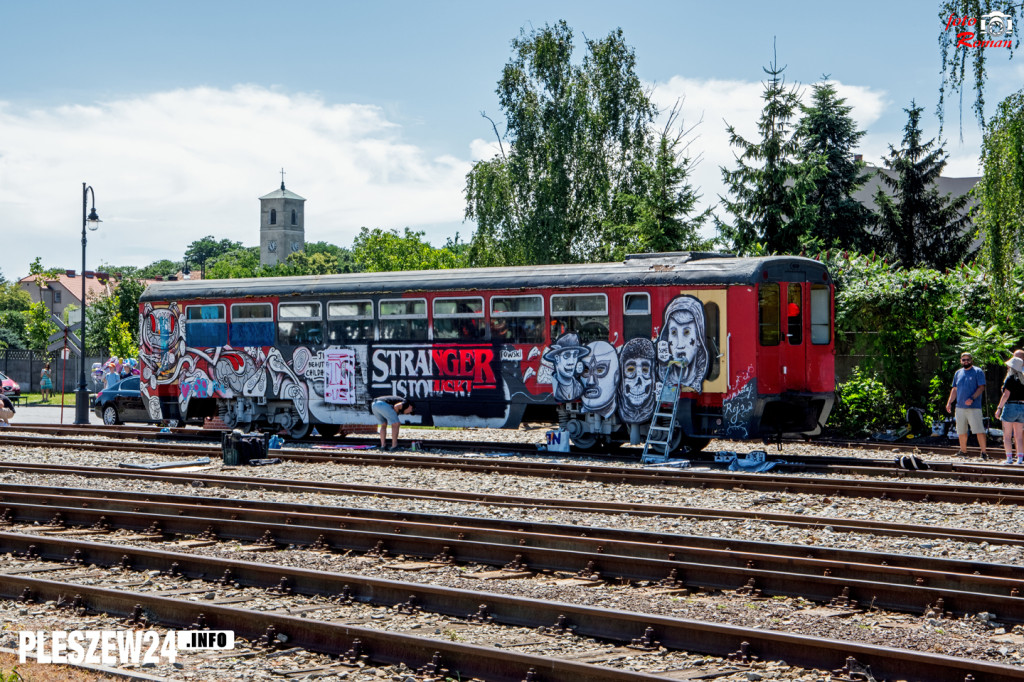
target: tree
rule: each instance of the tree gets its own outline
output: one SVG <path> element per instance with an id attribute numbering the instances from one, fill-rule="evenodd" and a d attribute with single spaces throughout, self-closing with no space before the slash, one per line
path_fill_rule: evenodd
<path id="1" fill-rule="evenodd" d="M 950 195 L 941 197 L 935 184 L 946 164 L 946 156 L 943 143 L 937 146 L 934 138 L 926 143 L 922 142 L 920 119 L 923 109 L 912 101 L 909 109 L 901 149 L 889 146 L 889 155 L 882 160 L 892 173 L 880 173 L 881 179 L 893 196 L 880 187 L 874 198 L 878 207 L 876 250 L 895 259 L 897 265 L 906 269 L 924 266 L 941 270 L 961 264 L 968 252 L 972 235 L 967 230 L 971 218 L 966 214 L 967 195 L 955 198 Z"/>
<path id="2" fill-rule="evenodd" d="M 359 271 L 359 267 L 355 260 L 351 249 L 337 246 L 326 242 L 321 241 L 306 244 L 304 252 L 310 256 L 322 254 L 328 257 L 332 263 L 330 272 L 335 273 L 347 273 Z"/>
<path id="3" fill-rule="evenodd" d="M 31 305 L 27 314 L 27 322 L 25 330 L 29 349 L 36 351 L 45 351 L 48 345 L 50 336 L 59 330 L 51 320 L 51 313 L 44 302 L 40 301 Z"/>
<path id="4" fill-rule="evenodd" d="M 260 265 L 259 247 L 240 247 L 219 256 L 212 261 L 207 263 L 206 274 L 207 279 L 222 279 L 255 277 Z"/>
<path id="5" fill-rule="evenodd" d="M 1004 43 L 1008 58 L 1012 58 L 1015 47 L 1013 43 L 1018 27 L 1019 12 L 1016 4 L 995 0 L 944 0 L 940 3 L 939 16 L 944 28 L 938 38 L 940 48 L 942 77 L 937 114 L 940 120 L 940 133 L 944 119 L 946 94 L 957 95 L 960 103 L 960 128 L 962 133 L 962 105 L 964 84 L 968 79 L 967 63 L 971 62 L 975 94 L 973 107 L 979 126 L 984 126 L 984 90 L 986 75 L 986 50 L 996 46 L 975 45 L 980 41 L 990 40 Z M 986 35 L 981 35 L 981 17 L 997 11 L 1010 18 L 1011 27 L 1000 21 L 995 24 L 986 24 Z"/>
<path id="6" fill-rule="evenodd" d="M 642 161 L 650 155 L 650 131 L 656 110 L 635 71 L 635 56 L 619 28 L 600 40 L 586 40 L 587 52 L 580 65 L 573 64 L 573 33 L 564 21 L 525 33 L 512 41 L 513 56 L 504 68 L 496 90 L 507 127 L 503 136 L 491 120 L 501 151 L 493 159 L 477 162 L 467 176 L 465 217 L 477 223 L 470 256 L 474 264 L 515 265 L 593 260 L 603 239 L 603 227 L 617 195 L 637 193 Z"/>
<path id="7" fill-rule="evenodd" d="M 999 305 L 1004 308 L 1010 303 L 1006 297 L 1018 295 L 1008 287 L 1014 265 L 1020 262 L 1022 251 L 1020 245 L 1024 235 L 1024 89 L 1003 100 L 986 128 L 982 145 L 981 162 L 983 169 L 983 178 L 973 191 L 980 202 L 974 219 L 985 237 L 984 251 Z"/>
<path id="8" fill-rule="evenodd" d="M 810 171 L 823 167 L 820 160 L 812 167 L 808 158 L 799 166 L 796 161 L 800 149 L 791 129 L 791 121 L 799 104 L 799 94 L 796 89 L 787 87 L 782 75 L 785 67 L 779 68 L 774 60 L 764 71 L 768 76 L 762 97 L 764 105 L 758 124 L 759 140 L 755 142 L 748 141 L 739 134 L 733 125 L 726 123 L 731 145 L 740 149 L 735 170 L 721 169 L 723 178 L 732 199 L 720 197 L 726 209 L 733 217 L 731 226 L 715 219 L 721 234 L 731 241 L 738 253 L 749 253 L 759 244 L 768 252 L 791 253 L 799 250 L 801 237 L 805 227 L 802 223 L 807 212 L 805 197 L 807 183 L 817 179 L 818 173 Z"/>
<path id="9" fill-rule="evenodd" d="M 241 248 L 241 242 L 224 239 L 217 241 L 211 234 L 191 243 L 185 252 L 184 257 L 192 264 L 204 269 L 208 260 L 213 259 L 230 251 Z"/>
<path id="10" fill-rule="evenodd" d="M 467 265 L 464 257 L 445 247 L 438 249 L 423 240 L 425 233 L 413 231 L 406 227 L 403 234 L 399 234 L 398 229 L 389 231 L 378 228 L 370 229 L 363 226 L 353 243 L 353 255 L 356 262 L 365 272 L 373 272 L 459 268 Z"/>
<path id="11" fill-rule="evenodd" d="M 141 268 L 136 272 L 136 276 L 143 279 L 152 279 L 158 277 L 165 277 L 176 274 L 182 269 L 183 263 L 179 261 L 173 261 L 166 259 L 161 259 Z"/>
<path id="12" fill-rule="evenodd" d="M 815 243 L 819 250 L 829 249 L 862 250 L 868 243 L 868 228 L 873 220 L 872 212 L 852 196 L 867 180 L 863 162 L 855 159 L 854 150 L 865 132 L 859 130 L 850 114 L 852 107 L 845 104 L 845 99 L 839 97 L 834 86 L 826 78 L 812 86 L 811 106 L 801 105 L 802 117 L 797 127 L 796 136 L 799 147 L 798 157 L 804 173 L 809 176 L 809 190 L 805 200 L 808 209 L 805 230 L 802 240 L 805 244 Z M 824 164 L 823 172 L 819 172 L 820 163 Z"/>
<path id="13" fill-rule="evenodd" d="M 20 287 L 17 282 L 0 282 L 0 311 L 27 311 L 32 302 L 30 294 Z"/>
<path id="14" fill-rule="evenodd" d="M 665 126 L 657 137 L 654 156 L 650 162 L 643 162 L 640 172 L 640 194 L 621 193 L 615 197 L 604 226 L 605 237 L 600 249 L 600 259 L 608 261 L 621 260 L 627 253 L 644 253 L 686 250 L 707 250 L 713 247 L 713 241 L 704 239 L 698 234 L 711 212 L 711 208 L 694 215 L 700 196 L 688 181 L 696 160 L 687 155 L 688 143 L 685 138 L 692 129 L 686 130 L 679 123 L 679 105 L 669 112 Z"/>

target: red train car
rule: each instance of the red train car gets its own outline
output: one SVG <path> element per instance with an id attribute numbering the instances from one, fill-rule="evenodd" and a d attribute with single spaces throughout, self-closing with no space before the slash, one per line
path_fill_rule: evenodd
<path id="1" fill-rule="evenodd" d="M 424 425 L 515 428 L 523 421 L 558 423 L 580 448 L 642 441 L 649 428 L 662 383 L 672 381 L 683 387 L 679 396 L 676 447 L 700 448 L 715 436 L 739 439 L 818 434 L 832 408 L 834 384 L 833 281 L 821 262 L 798 257 L 739 258 L 706 252 L 633 255 L 618 263 L 223 280 L 160 282 L 148 286 L 140 301 L 142 391 L 153 418 L 190 420 L 217 415 L 230 427 L 271 427 L 304 437 L 314 425 L 324 435 L 375 422 L 366 406 L 374 396 L 396 394 L 412 398 L 418 406 L 410 421 Z"/>

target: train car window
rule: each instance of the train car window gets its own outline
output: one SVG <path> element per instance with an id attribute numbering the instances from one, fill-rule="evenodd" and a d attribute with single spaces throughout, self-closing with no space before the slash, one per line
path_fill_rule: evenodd
<path id="1" fill-rule="evenodd" d="M 328 339 L 331 344 L 353 343 L 368 343 L 374 339 L 373 305 L 371 300 L 363 301 L 336 301 L 328 303 Z"/>
<path id="2" fill-rule="evenodd" d="M 538 295 L 526 295 L 524 296 L 495 296 L 491 298 L 491 338 L 508 343 L 544 343 L 544 313 L 543 298 Z"/>
<path id="3" fill-rule="evenodd" d="M 274 345 L 275 331 L 273 320 L 273 307 L 271 303 L 231 304 L 231 322 L 229 326 L 229 344 L 236 347 L 268 346 Z"/>
<path id="4" fill-rule="evenodd" d="M 786 312 L 787 326 L 787 340 L 790 345 L 797 345 L 802 344 L 802 316 L 803 312 L 802 307 L 801 285 L 797 283 L 788 284 L 788 295 Z"/>
<path id="5" fill-rule="evenodd" d="M 761 346 L 774 346 L 780 344 L 780 297 L 779 286 L 776 282 L 760 285 L 759 292 L 759 335 Z"/>
<path id="6" fill-rule="evenodd" d="M 720 335 L 720 313 L 719 304 L 712 302 L 706 302 L 703 306 L 705 318 L 705 341 L 709 356 L 709 366 L 705 380 L 710 382 L 718 378 L 721 371 L 721 353 L 718 342 Z"/>
<path id="7" fill-rule="evenodd" d="M 830 313 L 830 303 L 829 290 L 826 285 L 812 285 L 810 293 L 810 303 L 811 343 L 817 345 L 824 345 L 830 343 L 830 327 L 829 323 Z"/>
<path id="8" fill-rule="evenodd" d="M 609 341 L 609 319 L 606 294 L 575 294 L 573 295 L 551 295 L 552 342 L 565 333 L 576 333 L 582 345 L 595 341 Z"/>
<path id="9" fill-rule="evenodd" d="M 390 300 L 381 300 L 379 304 L 379 314 L 380 340 L 405 341 L 429 340 L 426 299 L 392 299 Z"/>
<path id="10" fill-rule="evenodd" d="M 278 344 L 291 346 L 300 345 L 321 345 L 323 341 L 323 335 L 321 315 L 321 305 L 316 301 L 306 303 L 296 303 L 278 304 Z"/>
<path id="11" fill-rule="evenodd" d="M 623 301 L 623 325 L 624 341 L 628 341 L 634 338 L 652 338 L 652 320 L 649 294 L 641 292 L 642 293 L 625 293 Z"/>
<path id="12" fill-rule="evenodd" d="M 208 304 L 206 305 L 191 305 L 185 308 L 186 318 L 186 345 L 194 347 L 210 347 L 227 345 L 227 327 L 225 313 L 225 306 L 220 304 Z"/>
<path id="13" fill-rule="evenodd" d="M 482 297 L 460 297 L 458 298 L 436 298 L 433 302 L 433 315 L 434 339 L 478 341 L 486 337 L 486 326 L 484 322 L 484 306 Z"/>

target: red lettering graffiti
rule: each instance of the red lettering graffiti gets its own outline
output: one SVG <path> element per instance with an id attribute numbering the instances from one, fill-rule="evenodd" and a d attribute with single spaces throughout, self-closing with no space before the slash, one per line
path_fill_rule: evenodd
<path id="1" fill-rule="evenodd" d="M 975 34 L 972 32 L 957 33 L 957 48 L 962 47 L 974 47 L 977 45 L 974 43 L 969 41 L 973 40 Z"/>

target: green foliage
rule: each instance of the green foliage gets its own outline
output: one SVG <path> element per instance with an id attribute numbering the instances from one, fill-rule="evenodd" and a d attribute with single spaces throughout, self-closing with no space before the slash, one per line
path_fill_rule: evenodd
<path id="1" fill-rule="evenodd" d="M 222 254 L 206 264 L 206 279 L 246 278 L 255 276 L 260 267 L 260 260 L 259 247 L 242 247 Z"/>
<path id="2" fill-rule="evenodd" d="M 32 302 L 31 295 L 19 286 L 17 282 L 0 282 L 0 311 L 27 311 Z"/>
<path id="3" fill-rule="evenodd" d="M 0 348 L 25 349 L 29 348 L 29 340 L 27 332 L 29 321 L 29 312 L 25 311 L 0 311 Z"/>
<path id="4" fill-rule="evenodd" d="M 137 324 L 130 325 L 122 316 L 120 311 L 115 311 L 107 323 L 106 334 L 109 354 L 123 359 L 137 357 L 139 346 L 138 341 L 132 331 L 137 328 Z M 137 313 L 132 319 L 137 319 Z"/>
<path id="5" fill-rule="evenodd" d="M 135 276 L 141 279 L 153 279 L 157 277 L 165 277 L 176 274 L 182 270 L 183 264 L 181 261 L 173 261 L 166 259 L 161 259 L 137 270 Z"/>
<path id="6" fill-rule="evenodd" d="M 211 234 L 191 243 L 184 253 L 184 257 L 189 260 L 192 266 L 200 268 L 210 260 L 233 250 L 241 248 L 241 242 L 224 239 L 217 241 Z"/>
<path id="7" fill-rule="evenodd" d="M 414 232 L 407 227 L 402 235 L 396 230 L 371 229 L 363 227 L 355 238 L 352 251 L 355 261 L 363 271 L 369 272 L 461 268 L 467 265 L 464 250 L 445 247 L 438 249 L 424 241 L 425 232 Z"/>
<path id="8" fill-rule="evenodd" d="M 963 332 L 959 346 L 960 353 L 966 352 L 971 354 L 975 364 L 981 367 L 1000 364 L 1010 356 L 1020 334 L 1019 330 L 1016 334 L 1001 332 L 997 325 L 993 324 L 986 326 L 982 324 L 976 326 L 969 321 L 965 321 Z"/>
<path id="9" fill-rule="evenodd" d="M 811 106 L 800 105 L 802 116 L 796 131 L 800 172 L 808 176 L 807 219 L 802 240 L 805 246 L 813 244 L 818 250 L 833 249 L 864 249 L 868 240 L 868 227 L 873 221 L 872 212 L 852 196 L 867 180 L 863 161 L 856 161 L 854 152 L 865 132 L 858 129 L 851 115 L 852 107 L 847 105 L 825 76 L 821 82 L 812 86 Z"/>
<path id="10" fill-rule="evenodd" d="M 39 351 L 45 350 L 49 343 L 49 337 L 57 331 L 57 327 L 51 320 L 51 314 L 45 303 L 41 302 L 31 304 L 28 312 L 25 330 L 29 349 Z"/>
<path id="11" fill-rule="evenodd" d="M 679 145 L 677 131 L 656 140 L 651 130 L 657 111 L 635 70 L 636 58 L 619 29 L 598 40 L 585 39 L 587 53 L 579 64 L 573 61 L 574 40 L 572 30 L 562 21 L 521 35 L 512 41 L 513 57 L 505 66 L 496 90 L 507 127 L 503 136 L 491 121 L 501 148 L 499 156 L 476 163 L 467 176 L 465 217 L 478 223 L 468 258 L 475 265 L 518 265 L 590 261 L 631 248 L 654 249 L 660 244 L 686 245 L 690 227 L 678 211 L 689 210 L 692 191 L 684 181 L 690 166 Z M 659 229 L 669 232 L 664 237 L 655 235 Z"/>
<path id="12" fill-rule="evenodd" d="M 704 240 L 698 232 L 711 213 L 711 208 L 694 215 L 699 196 L 688 181 L 693 165 L 693 159 L 686 155 L 687 144 L 684 139 L 688 132 L 678 125 L 679 110 L 677 105 L 669 114 L 666 125 L 656 140 L 655 154 L 652 162 L 643 162 L 640 166 L 640 194 L 622 193 L 615 197 L 604 225 L 604 236 L 597 258 L 604 261 L 622 260 L 627 253 L 647 253 L 685 250 L 700 251 L 713 250 L 714 240 Z"/>
<path id="13" fill-rule="evenodd" d="M 116 318 L 120 319 L 120 303 L 116 294 L 112 295 L 104 295 L 90 301 L 86 309 L 86 337 L 84 341 L 87 349 L 98 351 L 103 354 L 111 354 L 111 331 L 117 327 L 111 323 Z"/>
<path id="14" fill-rule="evenodd" d="M 935 184 L 947 162 L 943 143 L 935 149 L 936 139 L 923 143 L 920 119 L 923 109 L 912 102 L 906 112 L 908 116 L 901 148 L 889 147 L 889 154 L 883 161 L 892 174 L 881 173 L 880 177 L 893 196 L 880 187 L 875 197 L 879 213 L 877 228 L 876 250 L 894 259 L 897 265 L 904 268 L 927 267 L 942 269 L 954 267 L 963 262 L 969 250 L 972 234 L 967 230 L 971 221 L 965 210 L 969 196 L 941 196 Z"/>
<path id="15" fill-rule="evenodd" d="M 799 104 L 799 95 L 795 88 L 788 88 L 782 75 L 785 67 L 779 68 L 775 61 L 763 70 L 768 76 L 762 96 L 764 105 L 758 124 L 759 140 L 749 142 L 739 134 L 733 125 L 726 124 L 731 144 L 739 150 L 735 170 L 721 169 L 724 183 L 731 198 L 721 197 L 725 209 L 732 214 L 731 225 L 716 219 L 717 226 L 723 237 L 731 241 L 737 253 L 748 254 L 754 243 L 763 243 L 769 252 L 788 253 L 799 251 L 806 205 L 807 182 L 816 179 L 818 175 L 810 166 L 801 167 L 795 160 L 800 150 L 792 130 L 792 120 Z M 820 169 L 822 165 L 818 159 L 813 166 Z"/>
<path id="16" fill-rule="evenodd" d="M 983 178 L 973 191 L 979 202 L 975 220 L 985 238 L 983 249 L 992 279 L 997 305 L 1004 314 L 1011 314 L 1015 303 L 1020 301 L 1020 280 L 1014 281 L 1013 270 L 1020 262 L 1022 253 L 1021 242 L 1024 238 L 1024 90 L 1020 90 L 1003 100 L 986 128 L 982 145 L 981 163 L 983 168 Z"/>
<path id="17" fill-rule="evenodd" d="M 880 431 L 902 421 L 905 409 L 880 379 L 858 367 L 854 369 L 847 381 L 836 385 L 836 405 L 828 424 L 848 435 L 861 436 Z"/>
<path id="18" fill-rule="evenodd" d="M 1003 37 L 1011 39 L 1011 48 L 1001 48 L 996 54 L 1007 54 L 1008 58 L 1012 58 L 1014 50 L 1012 38 L 1017 35 L 1020 15 L 1018 4 L 1001 0 L 944 0 L 940 4 L 938 15 L 943 29 L 938 38 L 940 48 L 942 81 L 937 111 L 940 123 L 944 122 L 944 106 L 947 92 L 952 96 L 956 96 L 961 105 L 960 113 L 962 130 L 962 105 L 964 84 L 968 79 L 967 64 L 971 63 L 971 75 L 974 81 L 975 99 L 973 107 L 979 126 L 984 126 L 984 90 L 986 74 L 985 69 L 988 48 L 957 49 L 958 35 L 963 32 L 974 32 L 973 43 L 980 38 L 992 38 L 988 36 L 979 36 L 979 26 L 961 28 L 948 25 L 950 18 L 960 19 L 964 17 L 972 18 L 978 21 L 981 17 L 994 11 L 999 11 L 1011 17 L 1013 34 Z"/>

